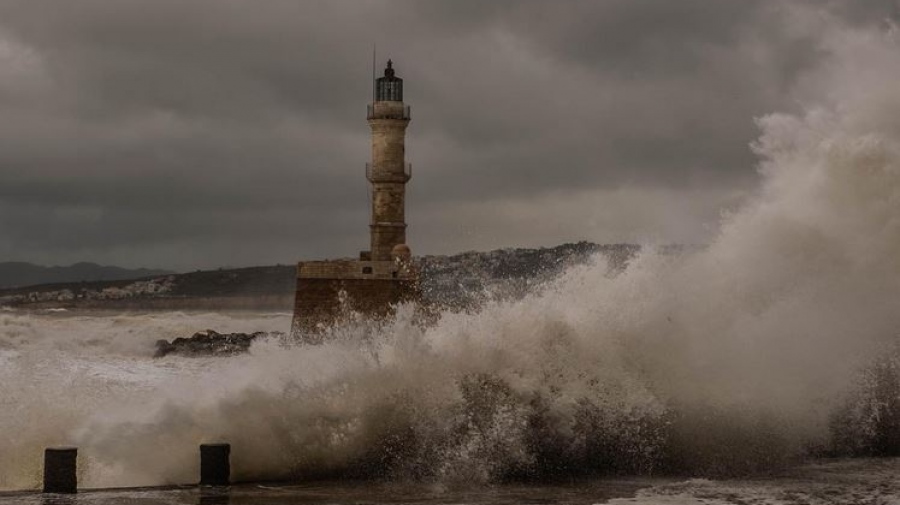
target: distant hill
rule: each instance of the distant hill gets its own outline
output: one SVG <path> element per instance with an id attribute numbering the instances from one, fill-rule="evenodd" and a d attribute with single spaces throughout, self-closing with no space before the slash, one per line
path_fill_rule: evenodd
<path id="1" fill-rule="evenodd" d="M 83 262 L 63 267 L 58 266 L 47 267 L 24 262 L 0 262 L 0 288 L 11 288 L 45 284 L 54 284 L 80 282 L 111 281 L 133 279 L 170 274 L 170 271 L 151 269 L 129 269 L 112 266 L 103 266 L 92 263 Z"/>
<path id="2" fill-rule="evenodd" d="M 145 310 L 216 310 L 241 309 L 292 310 L 296 281 L 296 265 L 277 265 L 232 269 L 221 269 L 180 274 L 147 270 L 116 270 L 121 277 L 90 281 L 83 275 L 76 275 L 69 281 L 53 280 L 39 286 L 29 285 L 17 288 L 0 287 L 0 306 L 60 307 L 105 308 Z M 571 266 L 586 263 L 597 254 L 606 257 L 612 269 L 622 269 L 640 250 L 639 246 L 627 244 L 600 245 L 587 242 L 580 242 L 539 249 L 510 248 L 484 252 L 469 252 L 446 256 L 440 255 L 419 257 L 415 260 L 422 273 L 421 287 L 424 301 L 440 307 L 464 310 L 478 305 L 489 299 L 507 299 L 521 297 L 542 283 L 554 278 Z M 7 282 L 0 263 L 0 285 Z"/>

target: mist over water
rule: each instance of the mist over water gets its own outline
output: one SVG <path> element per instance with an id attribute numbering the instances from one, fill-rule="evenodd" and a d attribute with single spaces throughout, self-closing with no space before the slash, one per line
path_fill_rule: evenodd
<path id="1" fill-rule="evenodd" d="M 853 391 L 860 370 L 895 340 L 900 323 L 900 95 L 900 53 L 895 32 L 840 30 L 822 39 L 829 63 L 811 71 L 801 87 L 805 107 L 801 114 L 774 114 L 758 119 L 761 135 L 753 146 L 760 159 L 761 186 L 743 207 L 726 216 L 708 248 L 683 254 L 661 254 L 648 247 L 621 272 L 612 271 L 601 256 L 520 299 L 490 302 L 475 313 L 443 313 L 434 326 L 418 327 L 411 307 L 402 307 L 395 321 L 378 328 L 356 320 L 333 330 L 333 339 L 323 346 L 286 346 L 276 341 L 255 342 L 249 355 L 220 359 L 151 358 L 153 342 L 211 328 L 221 331 L 287 330 L 291 315 L 168 314 L 107 316 L 0 313 L 0 488 L 37 487 L 43 447 L 63 443 L 80 446 L 83 466 L 81 480 L 88 487 L 193 482 L 197 473 L 197 444 L 212 441 L 231 441 L 236 479 L 336 476 L 433 479 L 451 483 L 556 477 L 591 472 L 710 474 L 769 470 L 830 443 L 829 418 Z"/>

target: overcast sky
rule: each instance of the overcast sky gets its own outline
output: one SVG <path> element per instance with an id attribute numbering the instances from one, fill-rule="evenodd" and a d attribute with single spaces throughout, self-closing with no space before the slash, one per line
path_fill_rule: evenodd
<path id="1" fill-rule="evenodd" d="M 379 69 L 392 57 L 413 114 L 407 137 L 407 159 L 415 167 L 407 198 L 408 239 L 415 254 L 444 253 L 515 246 L 549 246 L 568 241 L 663 243 L 703 243 L 715 230 L 721 213 L 739 204 L 757 185 L 756 161 L 748 146 L 757 135 L 755 116 L 799 108 L 795 91 L 805 72 L 827 58 L 818 42 L 820 24 L 877 25 L 899 17 L 898 1 L 670 0 L 451 0 L 439 1 L 283 0 L 4 0 L 0 5 L 0 259 L 62 265 L 82 261 L 183 270 L 292 262 L 303 259 L 352 256 L 368 246 L 369 189 L 363 171 L 371 149 L 364 108 L 370 98 L 372 43 L 378 43 Z"/>

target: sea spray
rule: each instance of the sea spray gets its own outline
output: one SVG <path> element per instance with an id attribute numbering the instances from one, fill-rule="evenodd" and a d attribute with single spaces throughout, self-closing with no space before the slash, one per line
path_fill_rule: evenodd
<path id="1" fill-rule="evenodd" d="M 134 409 L 129 415 L 139 415 L 142 401 L 158 395 L 160 384 L 184 376 L 191 376 L 209 367 L 210 363 L 153 362 L 151 336 L 170 338 L 186 334 L 198 327 L 227 326 L 238 330 L 283 328 L 290 320 L 290 314 L 268 314 L 259 316 L 185 313 L 98 315 L 47 314 L 40 315 L 19 311 L 0 312 L 0 489 L 37 488 L 41 478 L 41 453 L 44 447 L 77 443 L 74 432 L 90 418 L 120 411 L 126 403 Z M 104 466 L 83 453 L 80 458 L 82 471 Z M 94 484 L 82 475 L 81 482 L 86 485 L 101 485 L 102 480 Z M 125 438 L 125 444 L 134 448 L 135 443 Z"/>

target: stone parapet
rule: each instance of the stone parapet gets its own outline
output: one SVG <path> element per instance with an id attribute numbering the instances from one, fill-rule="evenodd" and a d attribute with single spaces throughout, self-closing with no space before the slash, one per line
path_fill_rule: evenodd
<path id="1" fill-rule="evenodd" d="M 414 271 L 409 267 L 397 261 L 336 260 L 326 260 L 322 261 L 310 261 L 298 263 L 297 279 L 413 279 L 417 277 Z"/>

